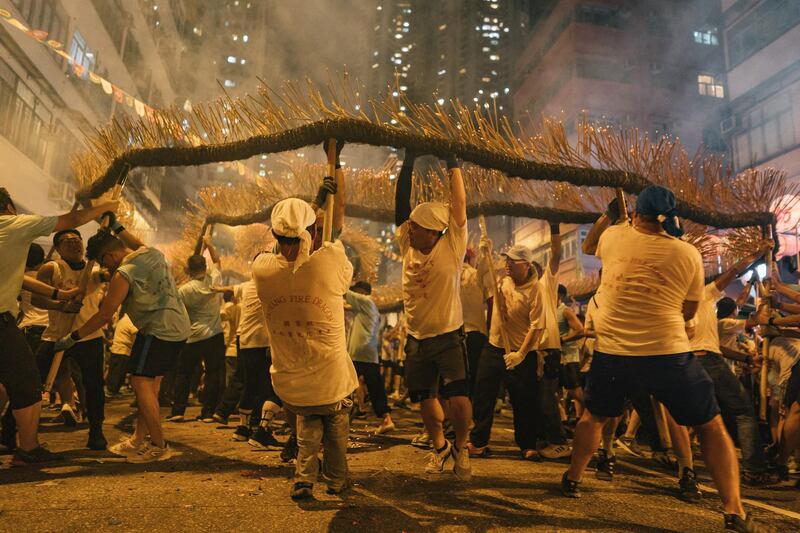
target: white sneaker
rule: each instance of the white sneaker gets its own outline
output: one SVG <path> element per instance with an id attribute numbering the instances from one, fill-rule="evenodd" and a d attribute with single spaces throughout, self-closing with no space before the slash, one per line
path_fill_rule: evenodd
<path id="1" fill-rule="evenodd" d="M 453 446 L 452 455 L 454 459 L 454 465 L 453 470 L 457 478 L 464 481 L 469 481 L 471 478 L 471 469 L 469 453 L 469 449 L 465 446 L 460 450 Z"/>
<path id="2" fill-rule="evenodd" d="M 395 424 L 392 422 L 387 423 L 383 423 L 376 429 L 375 434 L 376 435 L 380 435 L 388 433 L 395 430 L 396 428 Z"/>
<path id="3" fill-rule="evenodd" d="M 73 409 L 69 403 L 63 403 L 60 413 L 64 423 L 66 426 L 73 427 L 77 425 L 78 421 L 78 416 Z"/>
<path id="4" fill-rule="evenodd" d="M 436 474 L 444 472 L 444 467 L 447 461 L 450 457 L 453 451 L 453 447 L 450 442 L 446 440 L 446 448 L 441 452 L 437 452 L 435 449 L 430 452 L 427 464 L 425 468 L 426 473 Z"/>
<path id="5" fill-rule="evenodd" d="M 554 459 L 563 458 L 571 456 L 572 450 L 571 446 L 567 444 L 551 444 L 546 447 L 539 450 L 539 454 L 544 458 L 549 459 Z"/>
<path id="6" fill-rule="evenodd" d="M 129 463 L 140 464 L 166 460 L 173 456 L 172 448 L 166 442 L 163 448 L 159 447 L 152 443 L 146 443 L 140 447 L 135 454 L 127 456 L 127 462 Z"/>
<path id="7" fill-rule="evenodd" d="M 143 443 L 138 445 L 134 443 L 133 438 L 126 438 L 114 445 L 109 447 L 108 451 L 115 455 L 126 457 L 134 454 L 145 444 Z"/>

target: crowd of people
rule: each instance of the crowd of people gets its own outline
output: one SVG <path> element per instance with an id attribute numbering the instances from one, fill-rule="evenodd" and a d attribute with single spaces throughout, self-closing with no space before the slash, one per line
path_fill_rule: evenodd
<path id="1" fill-rule="evenodd" d="M 187 283 L 177 287 L 164 254 L 140 241 L 115 218 L 116 202 L 52 217 L 18 214 L 8 191 L 0 188 L 0 390 L 8 405 L 2 420 L 2 444 L 14 451 L 12 464 L 27 465 L 63 459 L 38 441 L 40 410 L 49 400 L 66 426 L 88 421 L 87 449 L 110 451 L 134 464 L 167 460 L 175 454 L 164 425 L 184 422 L 192 397 L 202 406 L 196 420 L 225 426 L 238 413 L 232 440 L 281 453 L 282 460 L 296 462 L 292 499 L 311 498 L 320 473 L 331 495 L 349 489 L 347 453 L 351 419 L 366 417 L 368 402 L 376 418 L 375 436 L 396 431 L 393 409 L 418 406 L 424 429 L 410 444 L 430 450 L 422 470 L 441 475 L 450 464 L 458 482 L 472 478 L 471 462 L 491 456 L 493 419 L 505 406 L 513 415 L 513 437 L 521 460 L 570 462 L 559 483 L 564 497 L 579 497 L 584 474 L 591 463 L 599 480 L 613 480 L 619 452 L 649 457 L 676 474 L 678 495 L 690 502 L 701 498 L 694 463 L 696 440 L 722 502 L 726 530 L 760 531 L 743 508 L 739 484 L 767 486 L 787 481 L 800 447 L 800 334 L 800 290 L 782 281 L 776 268 L 764 281 L 752 277 L 734 300 L 724 291 L 762 257 L 773 254 L 774 243 L 766 241 L 726 271 L 707 281 L 700 252 L 682 239 L 672 191 L 654 185 L 640 192 L 631 219 L 615 200 L 588 233 L 581 247 L 603 263 L 599 287 L 586 302 L 574 301 L 558 280 L 561 255 L 560 224 L 552 223 L 546 264 L 537 263 L 532 249 L 519 243 L 502 250 L 498 269 L 490 239 L 483 234 L 477 250 L 468 248 L 467 196 L 458 159 L 446 158 L 450 203 L 426 202 L 411 206 L 415 154 L 407 152 L 396 182 L 395 224 L 402 265 L 403 310 L 387 325 L 364 280 L 353 283 L 353 267 L 338 236 L 344 223 L 344 179 L 337 144 L 335 175 L 325 178 L 313 203 L 290 197 L 273 206 L 270 225 L 277 243 L 252 259 L 252 278 L 235 286 L 223 284 L 221 260 L 210 233 L 203 237 L 204 251 L 186 258 Z M 109 446 L 103 432 L 105 401 L 129 387 L 134 392 L 137 417 L 134 433 Z M 95 220 L 104 222 L 86 244 L 76 228 Z M 328 196 L 335 195 L 329 240 L 324 237 Z M 739 318 L 757 288 L 756 313 Z M 762 366 L 767 374 L 767 400 L 758 392 Z M 288 439 L 278 439 L 275 430 L 278 418 L 284 420 Z M 33 240 L 52 235 L 50 254 Z M 762 432 L 756 407 L 766 413 L 768 431 Z"/>

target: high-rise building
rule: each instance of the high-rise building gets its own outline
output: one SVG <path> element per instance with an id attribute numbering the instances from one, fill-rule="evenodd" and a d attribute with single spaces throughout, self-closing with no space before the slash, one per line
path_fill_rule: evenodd
<path id="1" fill-rule="evenodd" d="M 792 180 L 800 182 L 800 63 L 797 58 L 797 52 L 800 48 L 800 3 L 789 0 L 722 0 L 723 29 L 730 109 L 721 122 L 721 128 L 729 142 L 736 171 L 758 166 L 769 166 L 784 169 Z"/>
<path id="2" fill-rule="evenodd" d="M 70 169 L 70 158 L 80 150 L 83 133 L 103 124 L 119 113 L 137 114 L 135 103 L 158 107 L 175 103 L 177 49 L 165 45 L 177 38 L 170 7 L 176 2 L 144 0 L 135 3 L 118 0 L 1 0 L 0 5 L 0 148 L 0 158 L 6 166 L 0 182 L 9 189 L 22 210 L 46 214 L 64 211 L 71 206 L 76 185 Z M 143 232 L 155 230 L 161 205 L 162 169 L 137 169 L 131 175 L 124 195 L 135 207 L 134 220 Z M 113 84 L 104 87 L 97 75 Z M 56 48 L 71 59 L 55 53 Z"/>
<path id="3" fill-rule="evenodd" d="M 719 3 L 715 0 L 592 0 L 561 0 L 541 3 L 531 24 L 530 38 L 519 58 L 512 86 L 514 116 L 523 126 L 522 136 L 536 133 L 536 120 L 543 115 L 563 120 L 568 134 L 574 137 L 577 124 L 584 119 L 602 125 L 637 129 L 653 138 L 667 134 L 679 138 L 691 154 L 701 146 L 721 153 L 726 149 L 717 125 L 727 94 L 722 49 Z M 582 256 L 579 248 L 587 229 L 566 224 L 562 229 L 563 243 L 561 278 L 566 280 L 597 269 L 599 265 L 594 258 Z M 548 257 L 549 231 L 545 222 L 517 220 L 514 229 L 516 242 L 532 246 L 542 262 Z"/>

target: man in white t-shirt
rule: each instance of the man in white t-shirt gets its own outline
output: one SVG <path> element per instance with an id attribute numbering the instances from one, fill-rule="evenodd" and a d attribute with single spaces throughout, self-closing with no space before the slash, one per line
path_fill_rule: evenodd
<path id="1" fill-rule="evenodd" d="M 172 411 L 167 421 L 183 422 L 190 390 L 191 377 L 202 362 L 204 371 L 202 402 L 201 412 L 197 419 L 207 423 L 214 423 L 213 415 L 221 399 L 225 386 L 225 341 L 220 310 L 222 302 L 222 296 L 211 288 L 221 284 L 221 259 L 209 235 L 205 235 L 203 240 L 212 260 L 211 269 L 207 268 L 206 258 L 202 255 L 191 255 L 187 261 L 187 272 L 191 279 L 179 288 L 179 294 L 191 321 L 191 334 L 183 348 L 179 357 L 174 386 Z"/>
<path id="2" fill-rule="evenodd" d="M 450 194 L 450 205 L 433 202 L 421 203 L 411 212 L 410 197 L 412 188 L 413 154 L 407 154 L 398 177 L 395 218 L 398 242 L 403 260 L 402 286 L 405 311 L 408 321 L 408 335 L 405 347 L 406 358 L 405 375 L 412 402 L 422 401 L 422 417 L 433 447 L 426 468 L 427 473 L 441 473 L 448 459 L 453 456 L 455 476 L 468 480 L 471 475 L 467 445 L 472 411 L 470 400 L 463 327 L 464 322 L 460 296 L 461 273 L 467 242 L 466 195 L 460 165 L 454 156 L 447 159 Z M 445 438 L 442 427 L 445 415 L 437 395 L 449 403 L 449 415 L 456 434 L 456 441 L 452 444 Z"/>
<path id="3" fill-rule="evenodd" d="M 465 255 L 461 279 L 461 288 L 460 292 L 466 338 L 466 345 L 468 360 L 468 368 L 470 391 L 470 396 L 474 398 L 475 390 L 475 382 L 481 353 L 488 339 L 488 328 L 490 311 L 487 304 L 491 301 L 491 276 L 485 261 L 479 261 L 475 251 L 468 248 Z"/>
<path id="4" fill-rule="evenodd" d="M 271 374 L 273 386 L 287 409 L 297 415 L 297 437 L 299 448 L 291 497 L 297 500 L 310 498 L 320 470 L 318 454 L 324 439 L 323 474 L 330 494 L 339 494 L 348 487 L 348 472 L 346 456 L 351 401 L 349 397 L 358 386 L 358 379 L 346 347 L 343 298 L 350 286 L 353 270 L 341 242 L 326 243 L 312 253 L 316 216 L 313 209 L 301 199 L 291 198 L 276 203 L 271 216 L 272 231 L 278 241 L 275 253 L 262 253 L 253 262 L 253 277 L 263 308 L 271 344 L 272 360 Z"/>
<path id="5" fill-rule="evenodd" d="M 114 202 L 83 210 L 77 210 L 60 216 L 46 217 L 35 215 L 19 215 L 8 191 L 0 187 L 0 272 L 0 383 L 5 387 L 18 430 L 19 445 L 11 462 L 19 465 L 57 460 L 61 457 L 39 445 L 37 431 L 41 406 L 41 382 L 35 358 L 23 334 L 15 323 L 19 310 L 17 299 L 23 284 L 26 259 L 29 248 L 34 239 L 59 231 L 84 225 L 98 217 L 107 209 L 117 209 L 118 203 Z M 35 285 L 40 294 L 49 295 L 55 299 L 69 299 L 63 297 L 66 291 L 56 290 L 40 282 L 26 280 L 30 289 Z"/>
<path id="6" fill-rule="evenodd" d="M 557 276 L 561 257 L 561 245 L 560 224 L 550 222 L 550 257 L 547 265 L 544 269 L 539 263 L 534 263 L 539 275 L 539 291 L 542 301 L 544 327 L 538 346 L 538 394 L 537 425 L 540 429 L 540 437 L 546 440 L 547 445 L 538 452 L 541 456 L 548 459 L 557 459 L 567 457 L 571 454 L 571 449 L 567 442 L 558 404 L 558 394 L 560 390 L 561 358 L 561 341 L 557 310 L 559 304 Z"/>
<path id="7" fill-rule="evenodd" d="M 763 485 L 773 482 L 772 477 L 767 474 L 767 461 L 752 401 L 740 381 L 736 378 L 727 362 L 723 360 L 715 304 L 724 294 L 724 290 L 734 278 L 773 246 L 769 241 L 756 252 L 745 257 L 706 286 L 695 317 L 687 323 L 687 328 L 692 335 L 690 341 L 692 351 L 714 382 L 715 395 L 723 414 L 735 420 L 742 454 L 742 480 L 749 485 Z"/>
<path id="8" fill-rule="evenodd" d="M 485 457 L 488 452 L 488 446 L 493 421 L 495 401 L 501 383 L 505 383 L 510 396 L 514 418 L 514 436 L 523 458 L 527 460 L 539 460 L 537 449 L 536 415 L 539 405 L 537 372 L 538 358 L 535 349 L 544 328 L 544 315 L 539 285 L 533 263 L 533 252 L 523 245 L 515 245 L 504 253 L 506 274 L 497 287 L 502 294 L 502 304 L 494 300 L 489 341 L 481 354 L 477 371 L 476 387 L 473 399 L 473 416 L 474 426 L 470 432 L 469 455 L 476 457 Z M 487 240 L 482 240 L 481 248 L 490 246 Z M 510 345 L 505 347 L 503 332 Z"/>
<path id="9" fill-rule="evenodd" d="M 41 296 L 33 297 L 33 304 L 48 310 L 49 324 L 42 336 L 42 342 L 37 353 L 41 379 L 45 382 L 55 354 L 54 343 L 85 323 L 98 310 L 106 288 L 106 277 L 95 264 L 91 272 L 85 272 L 87 265 L 84 255 L 84 246 L 82 236 L 77 230 L 68 229 L 53 234 L 53 245 L 59 257 L 46 263 L 37 273 L 37 279 L 58 288 L 69 289 L 80 286 L 82 279 L 88 275 L 88 282 L 78 315 L 61 310 L 60 303 Z M 76 425 L 76 419 L 71 404 L 71 394 L 74 388 L 71 382 L 68 360 L 78 366 L 85 393 L 85 399 L 89 429 L 87 448 L 97 450 L 104 450 L 108 446 L 103 431 L 105 397 L 103 372 L 104 362 L 103 331 L 97 330 L 63 353 L 64 359 L 58 373 L 59 390 L 63 403 L 61 415 L 68 425 Z"/>
<path id="10" fill-rule="evenodd" d="M 638 195 L 633 225 L 624 224 L 609 227 L 612 221 L 605 214 L 596 222 L 583 243 L 583 252 L 597 256 L 603 262 L 603 273 L 600 286 L 595 297 L 597 308 L 593 315 L 597 339 L 586 391 L 586 409 L 576 428 L 571 465 L 561 479 L 563 495 L 571 497 L 580 496 L 578 485 L 599 441 L 602 428 L 608 418 L 621 415 L 626 397 L 638 389 L 646 390 L 663 403 L 678 424 L 695 427 L 703 446 L 704 457 L 723 503 L 726 527 L 740 531 L 751 531 L 758 527 L 746 515 L 741 501 L 738 462 L 733 444 L 726 431 L 714 393 L 713 383 L 707 372 L 692 354 L 684 323 L 695 315 L 704 290 L 704 272 L 702 258 L 695 247 L 677 238 L 682 234 L 677 221 L 675 196 L 670 190 L 659 186 L 648 186 Z"/>

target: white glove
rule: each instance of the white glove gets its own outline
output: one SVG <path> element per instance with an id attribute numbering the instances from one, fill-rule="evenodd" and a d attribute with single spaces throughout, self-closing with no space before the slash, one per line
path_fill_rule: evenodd
<path id="1" fill-rule="evenodd" d="M 54 353 L 61 352 L 67 350 L 75 345 L 77 341 L 69 334 L 56 341 L 54 345 Z"/>
<path id="2" fill-rule="evenodd" d="M 488 237 L 484 236 L 483 235 L 480 239 L 479 244 L 479 249 L 482 253 L 489 252 L 491 251 L 492 247 L 492 242 Z"/>
<path id="3" fill-rule="evenodd" d="M 513 351 L 504 355 L 504 359 L 507 369 L 512 369 L 519 365 L 525 358 L 527 354 L 524 354 L 517 351 Z"/>

